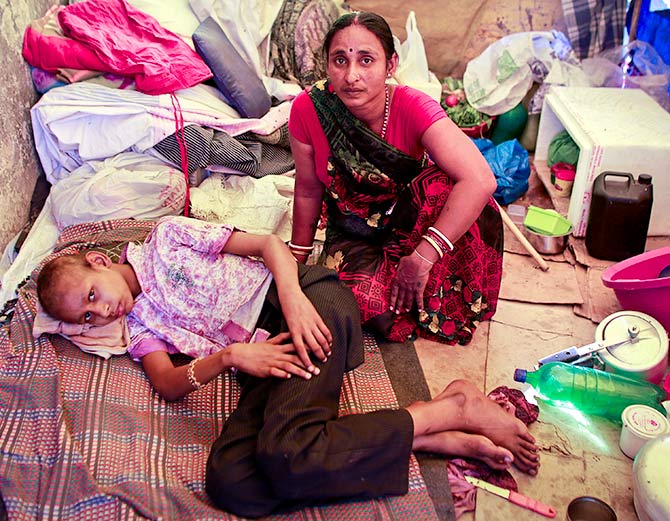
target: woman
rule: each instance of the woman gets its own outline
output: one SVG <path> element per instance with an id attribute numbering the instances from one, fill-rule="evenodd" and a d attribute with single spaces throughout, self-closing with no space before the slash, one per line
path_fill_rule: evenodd
<path id="1" fill-rule="evenodd" d="M 385 20 L 374 13 L 360 12 L 345 14 L 335 22 L 324 40 L 328 79 L 301 93 L 294 101 L 289 122 L 292 149 L 296 165 L 296 183 L 292 237 L 289 246 L 296 259 L 303 262 L 309 257 L 324 199 L 327 213 L 326 243 L 319 262 L 337 270 L 356 295 L 363 323 L 393 341 L 403 341 L 416 334 L 451 344 L 468 344 L 479 321 L 490 318 L 495 311 L 501 278 L 503 237 L 499 209 L 491 197 L 497 183 L 486 161 L 474 145 L 447 116 L 437 101 L 411 87 L 387 84 L 398 64 L 391 31 Z"/>

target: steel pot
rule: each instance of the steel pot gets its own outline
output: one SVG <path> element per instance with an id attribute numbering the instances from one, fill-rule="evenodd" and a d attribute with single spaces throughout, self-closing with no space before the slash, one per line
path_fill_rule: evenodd
<path id="1" fill-rule="evenodd" d="M 562 253 L 566 247 L 569 234 L 559 235 L 543 235 L 535 232 L 524 226 L 523 229 L 523 233 L 531 244 L 539 253 L 553 255 Z"/>

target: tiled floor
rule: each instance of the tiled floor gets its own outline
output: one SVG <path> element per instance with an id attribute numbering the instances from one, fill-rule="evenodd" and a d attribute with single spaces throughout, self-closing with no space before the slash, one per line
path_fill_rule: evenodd
<path id="1" fill-rule="evenodd" d="M 574 314 L 572 305 L 543 305 L 502 300 L 493 320 L 480 326 L 472 343 L 466 347 L 450 347 L 419 339 L 415 344 L 430 390 L 433 396 L 454 378 L 467 378 L 486 392 L 500 385 L 524 389 L 523 385 L 513 381 L 514 368 L 532 369 L 539 357 L 573 345 L 582 345 L 594 340 L 596 324 Z M 595 496 L 604 500 L 614 508 L 620 521 L 636 520 L 632 489 L 632 461 L 623 454 L 618 446 L 620 427 L 613 422 L 595 417 L 576 418 L 549 406 L 541 407 L 539 419 L 530 428 L 541 450 L 541 467 L 536 477 L 531 477 L 513 469 L 512 473 L 517 481 L 520 492 L 553 506 L 558 512 L 556 519 L 565 520 L 567 506 L 572 498 L 585 495 Z M 460 517 L 466 521 L 496 521 L 546 519 L 539 515 L 523 509 L 485 491 L 477 491 L 477 509 Z"/>

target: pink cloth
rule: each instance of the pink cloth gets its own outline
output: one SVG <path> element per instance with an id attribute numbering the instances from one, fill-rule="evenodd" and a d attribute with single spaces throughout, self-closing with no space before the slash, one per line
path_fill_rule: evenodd
<path id="1" fill-rule="evenodd" d="M 508 470 L 498 471 L 492 469 L 481 460 L 470 458 L 452 458 L 447 461 L 448 478 L 453 499 L 455 514 L 457 520 L 463 513 L 475 510 L 476 502 L 476 487 L 465 480 L 465 476 L 472 476 L 509 490 L 517 491 L 518 487 L 514 478 Z M 527 425 L 537 420 L 539 413 L 539 406 L 529 403 L 520 390 L 503 386 L 499 386 L 489 393 L 488 397 L 499 405 L 508 413 L 514 416 Z"/>
<path id="2" fill-rule="evenodd" d="M 63 6 L 53 5 L 41 19 L 35 20 L 25 29 L 22 52 L 24 58 L 31 66 L 56 74 L 63 68 L 85 71 L 104 71 L 105 63 L 99 59 L 94 52 L 75 40 L 65 37 L 57 19 L 59 11 L 63 10 Z"/>
<path id="3" fill-rule="evenodd" d="M 424 132 L 435 122 L 447 116 L 444 110 L 436 100 L 421 91 L 402 85 L 396 85 L 394 91 L 389 112 L 389 122 L 386 137 L 387 142 L 416 159 L 420 159 L 425 151 L 421 141 Z M 330 182 L 327 172 L 327 164 L 330 153 L 328 141 L 319 122 L 316 111 L 307 91 L 303 91 L 293 100 L 289 122 L 289 130 L 293 137 L 303 143 L 311 145 L 314 149 L 316 170 L 318 178 L 327 186 Z"/>
<path id="4" fill-rule="evenodd" d="M 88 323 L 80 324 L 66 323 L 53 318 L 47 314 L 38 301 L 36 314 L 33 325 L 33 338 L 39 338 L 43 333 L 59 334 L 69 339 L 83 351 L 107 359 L 114 355 L 126 354 L 130 342 L 130 335 L 126 317 L 121 317 L 103 326 L 94 326 Z"/>
<path id="5" fill-rule="evenodd" d="M 142 289 L 128 318 L 131 335 L 130 355 L 136 360 L 149 352 L 157 350 L 177 351 L 192 357 L 204 357 L 234 342 L 249 342 L 251 338 L 272 279 L 271 273 L 262 262 L 245 257 L 220 253 L 234 229 L 230 226 L 180 217 L 167 217 L 160 220 L 143 245 L 129 244 L 126 254 L 127 260 L 134 269 Z M 173 346 L 174 350 L 154 341 L 147 341 L 152 337 L 156 337 Z"/>
<path id="6" fill-rule="evenodd" d="M 123 0 L 89 0 L 64 7 L 58 11 L 58 20 L 66 38 L 44 34 L 34 27 L 28 27 L 24 36 L 23 56 L 32 65 L 54 73 L 61 68 L 97 70 L 134 78 L 137 90 L 150 95 L 158 95 L 193 86 L 212 77 L 212 72 L 200 57 L 178 36 L 164 28 L 152 17 L 136 9 Z"/>

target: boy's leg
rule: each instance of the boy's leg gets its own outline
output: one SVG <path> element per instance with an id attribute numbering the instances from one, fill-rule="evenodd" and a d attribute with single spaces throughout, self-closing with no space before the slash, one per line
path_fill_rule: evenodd
<path id="1" fill-rule="evenodd" d="M 207 470 L 207 491 L 218 505 L 237 514 L 256 516 L 267 514 L 279 506 L 294 506 L 306 502 L 317 502 L 345 497 L 374 497 L 386 494 L 401 494 L 407 491 L 408 462 L 411 451 L 413 428 L 411 417 L 406 411 L 382 411 L 338 418 L 339 399 L 344 371 L 362 361 L 362 342 L 357 304 L 351 293 L 330 270 L 314 267 L 301 269 L 301 286 L 322 316 L 333 334 L 333 353 L 326 363 L 315 361 L 321 370 L 320 375 L 311 379 L 263 380 L 249 379 L 239 405 L 247 412 L 232 415 L 212 450 Z M 263 401 L 261 394 L 267 397 L 262 418 L 259 410 Z"/>
<path id="2" fill-rule="evenodd" d="M 408 463 L 413 439 L 413 425 L 410 415 L 405 410 L 382 411 L 338 417 L 343 374 L 363 361 L 362 335 L 357 303 L 352 293 L 338 278 L 335 272 L 319 266 L 301 268 L 300 278 L 301 288 L 325 321 L 333 336 L 332 354 L 326 363 L 315 361 L 321 372 L 310 380 L 295 378 L 277 383 L 268 399 L 264 425 L 258 437 L 258 463 L 271 481 L 276 494 L 286 499 L 316 502 L 345 497 L 376 497 L 381 495 L 406 493 L 408 483 Z"/>

